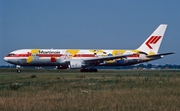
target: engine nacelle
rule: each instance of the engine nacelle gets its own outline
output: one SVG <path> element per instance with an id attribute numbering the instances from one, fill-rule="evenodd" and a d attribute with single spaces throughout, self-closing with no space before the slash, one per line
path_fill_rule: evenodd
<path id="1" fill-rule="evenodd" d="M 68 61 L 64 63 L 63 63 L 56 67 L 58 69 L 78 69 L 82 68 L 83 65 L 84 67 L 83 61 L 79 60 L 70 60 L 72 61 Z"/>
<path id="2" fill-rule="evenodd" d="M 68 68 L 75 69 L 80 68 L 84 65 L 82 61 L 78 60 L 71 60 L 69 64 L 70 67 Z"/>

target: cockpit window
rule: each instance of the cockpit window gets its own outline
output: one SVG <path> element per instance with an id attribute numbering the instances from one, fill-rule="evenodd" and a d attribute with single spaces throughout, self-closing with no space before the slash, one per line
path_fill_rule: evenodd
<path id="1" fill-rule="evenodd" d="M 14 53 L 10 53 L 10 54 L 7 55 L 9 56 L 14 56 L 15 54 Z"/>

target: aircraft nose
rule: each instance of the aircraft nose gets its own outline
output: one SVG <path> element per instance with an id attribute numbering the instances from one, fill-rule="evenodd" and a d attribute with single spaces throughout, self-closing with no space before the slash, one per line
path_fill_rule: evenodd
<path id="1" fill-rule="evenodd" d="M 8 58 L 6 57 L 4 57 L 4 60 L 8 62 Z"/>

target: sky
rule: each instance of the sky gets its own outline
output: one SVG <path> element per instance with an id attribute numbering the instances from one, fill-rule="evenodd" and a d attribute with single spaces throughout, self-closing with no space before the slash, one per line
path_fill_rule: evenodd
<path id="1" fill-rule="evenodd" d="M 134 0 L 136 1 L 128 0 L 0 0 L 0 65 L 8 64 L 2 58 L 12 51 L 19 49 L 37 48 L 40 49 L 44 48 L 69 49 L 134 49 L 138 48 L 157 27 L 161 24 L 168 24 L 168 26 L 159 50 L 159 53 L 170 52 L 175 52 L 176 54 L 167 56 L 162 59 L 151 62 L 149 63 L 156 64 L 180 64 L 179 53 L 180 55 L 180 6 L 179 8 L 180 0 L 170 0 L 172 1 L 164 0 Z"/>

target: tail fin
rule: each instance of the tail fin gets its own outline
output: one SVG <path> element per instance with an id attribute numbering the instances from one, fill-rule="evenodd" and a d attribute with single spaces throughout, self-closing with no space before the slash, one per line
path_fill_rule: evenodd
<path id="1" fill-rule="evenodd" d="M 138 50 L 148 53 L 146 54 L 152 53 L 157 54 L 161 43 L 167 26 L 167 24 L 161 24 L 148 38 L 137 50 Z"/>

